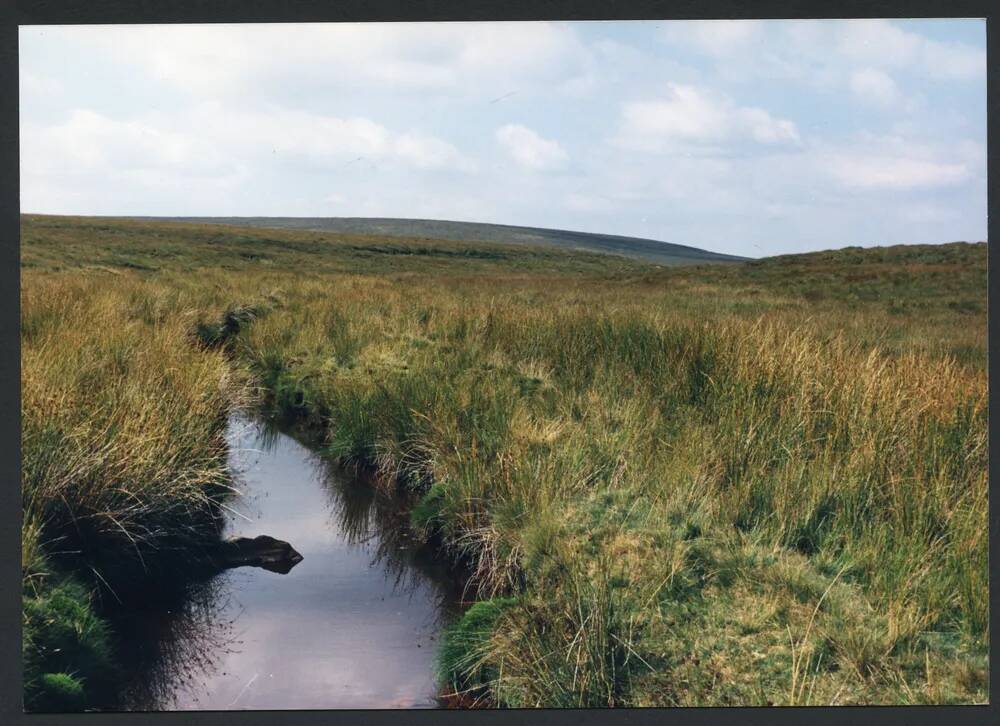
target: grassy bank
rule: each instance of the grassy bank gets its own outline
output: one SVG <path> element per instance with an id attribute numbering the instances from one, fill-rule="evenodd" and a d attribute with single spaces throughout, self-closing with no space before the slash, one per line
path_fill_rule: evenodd
<path id="1" fill-rule="evenodd" d="M 103 512 L 134 511 L 117 493 L 123 480 L 156 481 L 171 494 L 137 509 L 133 538 L 151 543 L 188 519 L 212 484 L 228 359 L 251 373 L 274 406 L 321 431 L 330 454 L 379 468 L 382 486 L 407 489 L 417 499 L 412 525 L 470 567 L 479 600 L 442 648 L 442 684 L 466 703 L 555 706 L 982 702 L 986 697 L 988 631 L 986 498 L 985 245 L 848 250 L 721 267 L 662 269 L 614 258 L 541 249 L 150 223 L 26 218 L 23 239 L 26 512 L 38 510 L 29 492 L 80 487 L 99 542 L 123 536 Z M 42 435 L 54 415 L 83 461 L 101 451 L 100 464 L 63 463 Z M 85 325 L 98 311 L 119 316 L 116 325 Z M 115 342 L 122 329 L 140 346 Z M 172 422 L 154 437 L 155 421 Z"/>
<path id="2" fill-rule="evenodd" d="M 22 567 L 25 603 L 25 694 L 27 706 L 42 709 L 86 705 L 113 680 L 113 636 L 95 612 L 96 596 L 116 602 L 165 577 L 165 568 L 180 565 L 168 553 L 189 550 L 216 535 L 214 510 L 228 490 L 223 430 L 228 406 L 241 400 L 243 388 L 220 353 L 200 349 L 190 332 L 192 310 L 172 289 L 112 274 L 24 277 L 22 297 L 22 489 L 24 517 Z"/>

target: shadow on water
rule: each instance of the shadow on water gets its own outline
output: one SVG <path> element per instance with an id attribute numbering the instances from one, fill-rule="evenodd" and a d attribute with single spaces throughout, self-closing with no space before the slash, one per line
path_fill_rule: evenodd
<path id="1" fill-rule="evenodd" d="M 448 569 L 409 536 L 407 515 L 398 502 L 322 457 L 280 428 L 258 420 L 235 417 L 229 422 L 230 463 L 242 495 L 229 503 L 223 536 L 269 535 L 290 542 L 304 557 L 286 575 L 246 566 L 158 590 L 147 601 L 131 605 L 114 616 L 127 678 L 114 708 L 121 710 L 226 709 L 262 709 L 436 707 L 434 661 L 441 628 L 459 613 L 461 590 Z"/>

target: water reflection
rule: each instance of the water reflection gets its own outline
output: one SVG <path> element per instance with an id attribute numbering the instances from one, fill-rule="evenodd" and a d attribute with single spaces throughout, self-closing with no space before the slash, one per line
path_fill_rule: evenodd
<path id="1" fill-rule="evenodd" d="M 455 614 L 460 596 L 447 572 L 407 536 L 406 515 L 393 500 L 317 455 L 276 426 L 236 418 L 230 423 L 231 464 L 243 492 L 227 514 L 225 536 L 269 535 L 290 542 L 305 558 L 287 576 L 253 568 L 232 569 L 200 583 L 188 583 L 175 598 L 130 611 L 120 628 L 132 677 L 122 692 L 122 707 L 132 710 L 260 708 L 370 708 L 434 706 L 433 659 L 440 627 Z"/>
<path id="2" fill-rule="evenodd" d="M 325 468 L 325 483 L 333 519 L 332 526 L 342 532 L 350 543 L 368 552 L 371 567 L 382 569 L 396 592 L 414 594 L 427 582 L 435 583 L 434 593 L 439 597 L 438 606 L 445 615 L 453 615 L 461 599 L 461 593 L 455 586 L 456 579 L 443 563 L 426 547 L 412 539 L 407 510 L 363 476 L 346 477 L 344 470 L 322 461 L 318 465 Z"/>
<path id="3" fill-rule="evenodd" d="M 205 582 L 193 583 L 178 591 L 170 601 L 154 603 L 152 607 L 132 611 L 115 619 L 116 631 L 129 678 L 120 699 L 132 710 L 172 710 L 175 706 L 173 697 L 178 687 L 190 685 L 215 673 L 225 655 L 240 647 L 233 620 L 222 616 L 230 605 L 225 574 Z"/>
<path id="4" fill-rule="evenodd" d="M 330 530 L 339 532 L 346 542 L 368 555 L 372 570 L 381 569 L 396 594 L 414 595 L 430 584 L 443 619 L 448 620 L 459 611 L 463 593 L 457 586 L 458 580 L 445 563 L 422 543 L 413 539 L 409 524 L 409 512 L 399 497 L 387 494 L 371 475 L 350 467 L 344 467 L 325 457 L 312 453 L 309 464 L 316 480 L 322 483 L 326 495 Z M 258 420 L 256 424 L 256 445 L 263 451 L 269 451 L 283 436 L 292 438 L 313 452 L 318 444 L 296 436 L 295 432 L 271 420 Z"/>

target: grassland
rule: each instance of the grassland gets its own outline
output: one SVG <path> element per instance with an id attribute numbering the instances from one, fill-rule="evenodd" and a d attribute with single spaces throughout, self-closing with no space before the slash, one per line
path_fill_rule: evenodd
<path id="1" fill-rule="evenodd" d="M 552 247 L 580 251 L 614 254 L 651 263 L 670 266 L 714 262 L 735 262 L 744 259 L 692 247 L 640 238 L 552 229 L 452 221 L 413 219 L 329 217 L 312 218 L 304 217 L 180 217 L 160 220 L 230 225 L 271 229 L 310 230 L 342 235 L 360 235 L 444 241 L 497 243 Z"/>
<path id="2" fill-rule="evenodd" d="M 228 407 L 258 400 L 322 434 L 329 454 L 379 470 L 379 484 L 411 500 L 413 529 L 467 568 L 477 603 L 448 635 L 440 661 L 442 687 L 463 705 L 552 706 L 722 705 L 985 702 L 988 674 L 986 244 L 850 249 L 733 265 L 662 269 L 621 258 L 543 248 L 130 221 L 24 217 L 22 233 L 22 385 L 26 651 L 33 693 L 68 699 L 65 677 L 85 692 L 90 661 L 112 661 L 113 639 L 87 611 L 74 614 L 96 634 L 59 649 L 36 609 L 54 610 L 63 591 L 136 580 L 136 567 L 212 534 L 204 513 L 227 495 L 221 429 Z"/>

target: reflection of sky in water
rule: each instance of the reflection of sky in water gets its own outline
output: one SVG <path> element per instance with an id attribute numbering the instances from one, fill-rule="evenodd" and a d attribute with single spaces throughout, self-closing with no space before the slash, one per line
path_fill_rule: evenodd
<path id="1" fill-rule="evenodd" d="M 370 487 L 348 479 L 291 437 L 241 420 L 230 426 L 232 462 L 245 495 L 231 502 L 225 536 L 267 534 L 290 542 L 305 558 L 285 576 L 254 567 L 229 570 L 197 588 L 180 604 L 136 617 L 133 648 L 142 653 L 127 700 L 134 709 L 197 709 L 370 708 L 434 706 L 433 662 L 441 623 L 453 610 L 456 594 L 434 565 L 415 552 L 405 539 L 405 516 L 375 495 Z"/>

